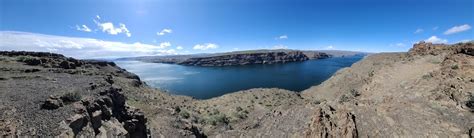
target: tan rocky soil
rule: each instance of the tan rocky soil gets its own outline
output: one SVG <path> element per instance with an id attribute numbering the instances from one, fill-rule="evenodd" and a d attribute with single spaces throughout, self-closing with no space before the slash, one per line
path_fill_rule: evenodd
<path id="1" fill-rule="evenodd" d="M 29 63 L 16 60 L 17 56 L 0 56 L 0 94 L 2 95 L 0 103 L 0 133 L 6 135 L 59 135 L 65 131 L 61 130 L 68 119 L 77 116 L 75 104 L 90 101 L 83 97 L 95 99 L 114 98 L 115 93 L 127 97 L 127 104 L 120 106 L 119 110 L 132 112 L 113 115 L 109 118 L 101 118 L 105 115 L 98 115 L 98 110 L 84 109 L 91 115 L 84 115 L 91 120 L 76 134 L 97 135 L 110 131 L 115 135 L 124 135 L 137 134 L 142 129 L 130 129 L 130 123 L 138 125 L 142 112 L 146 118 L 146 135 L 156 137 L 160 136 L 171 137 L 340 137 L 436 137 L 474 137 L 474 47 L 473 43 L 450 45 L 435 45 L 428 43 L 420 43 L 407 53 L 382 53 L 369 56 L 349 68 L 342 69 L 324 83 L 301 92 L 295 92 L 278 89 L 252 89 L 233 93 L 206 100 L 197 100 L 190 97 L 171 95 L 151 88 L 142 84 L 135 76 L 112 65 L 100 66 L 94 64 L 90 67 L 82 66 L 72 69 L 59 66 L 28 65 Z M 56 109 L 41 109 L 40 106 L 48 101 L 49 95 L 62 95 L 65 90 L 76 89 L 83 95 L 82 101 L 64 105 Z M 98 101 L 100 111 L 114 110 L 115 104 L 108 106 Z M 96 85 L 97 89 L 91 90 L 90 82 Z M 107 91 L 118 86 L 121 90 Z M 102 116 L 98 121 L 94 121 L 95 116 Z M 49 116 L 58 116 L 50 120 Z M 127 119 L 118 119 L 125 115 Z"/>

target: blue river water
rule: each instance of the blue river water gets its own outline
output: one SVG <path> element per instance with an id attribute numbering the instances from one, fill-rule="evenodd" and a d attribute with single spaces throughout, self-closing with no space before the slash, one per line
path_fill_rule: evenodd
<path id="1" fill-rule="evenodd" d="M 233 66 L 225 67 L 209 67 L 187 66 L 157 63 L 148 63 L 137 61 L 115 61 L 118 66 L 138 75 L 144 81 L 151 86 L 168 92 L 174 94 L 191 96 L 200 99 L 206 99 L 223 95 L 229 93 L 254 88 L 280 88 L 298 92 L 321 83 L 329 78 L 339 69 L 350 66 L 364 57 L 362 56 L 352 56 L 350 57 L 340 57 L 282 64 Z"/>

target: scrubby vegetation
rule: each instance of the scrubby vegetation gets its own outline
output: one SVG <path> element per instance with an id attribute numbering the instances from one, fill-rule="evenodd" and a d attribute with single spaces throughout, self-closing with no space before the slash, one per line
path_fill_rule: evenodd
<path id="1" fill-rule="evenodd" d="M 19 62 L 23 62 L 27 64 L 28 65 L 37 65 L 41 64 L 41 60 L 35 57 L 27 56 L 20 56 L 15 59 Z"/>
<path id="2" fill-rule="evenodd" d="M 181 110 L 179 113 L 180 116 L 187 119 L 188 118 L 190 117 L 190 113 L 189 112 L 185 110 Z"/>
<path id="3" fill-rule="evenodd" d="M 75 102 L 81 100 L 82 98 L 81 94 L 77 92 L 69 92 L 65 93 L 62 97 L 61 95 L 61 98 L 64 102 L 69 103 Z"/>
<path id="4" fill-rule="evenodd" d="M 459 64 L 458 66 L 457 64 L 450 67 L 453 69 L 455 69 L 453 70 L 459 69 Z"/>
<path id="5" fill-rule="evenodd" d="M 214 125 L 214 126 L 220 124 L 228 124 L 230 121 L 229 117 L 225 114 L 218 111 L 218 110 L 214 110 L 207 116 L 203 117 L 203 119 L 199 122 L 205 123 L 203 124 L 207 124 Z"/>

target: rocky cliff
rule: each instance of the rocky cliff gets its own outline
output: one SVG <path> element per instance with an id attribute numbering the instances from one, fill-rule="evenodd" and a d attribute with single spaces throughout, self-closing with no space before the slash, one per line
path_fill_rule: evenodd
<path id="1" fill-rule="evenodd" d="M 109 62 L 77 60 L 60 55 L 46 53 L 0 52 L 0 134 L 8 135 L 91 136 L 103 136 L 124 135 L 141 137 L 145 135 L 171 137 L 450 137 L 474 137 L 474 43 L 463 43 L 451 45 L 437 45 L 429 43 L 417 43 L 409 52 L 373 54 L 347 68 L 342 69 L 322 84 L 300 92 L 295 92 L 279 89 L 253 89 L 241 91 L 206 100 L 197 100 L 190 97 L 173 95 L 150 88 L 135 76 Z"/>
<path id="2" fill-rule="evenodd" d="M 0 52 L 0 112 L 0 133 L 4 136 L 12 135 L 29 136 L 121 136 L 144 137 L 148 135 L 146 124 L 147 121 L 143 113 L 139 110 L 126 105 L 126 97 L 123 93 L 122 88 L 132 87 L 137 88 L 143 87 L 141 82 L 137 76 L 117 67 L 113 62 L 77 60 L 72 58 L 68 58 L 58 54 L 37 52 Z"/>
<path id="3" fill-rule="evenodd" d="M 280 50 L 260 50 L 238 51 L 223 53 L 205 54 L 183 55 L 157 56 L 138 57 L 130 58 L 122 58 L 117 60 L 134 60 L 146 62 L 159 63 L 165 63 L 185 65 L 192 66 L 233 66 L 238 65 L 261 64 L 272 64 L 293 62 L 300 61 L 304 61 L 314 59 L 319 59 L 328 58 L 332 56 L 323 52 L 315 51 L 310 51 L 288 50 L 282 49 Z"/>
<path id="4" fill-rule="evenodd" d="M 241 53 L 224 55 L 207 57 L 191 58 L 177 64 L 183 65 L 198 66 L 232 66 L 239 65 L 260 64 L 270 64 L 283 63 L 301 61 L 305 61 L 311 59 L 327 58 L 328 56 L 324 54 L 320 53 L 316 54 L 313 54 L 309 57 L 300 51 L 291 51 L 287 52 L 266 52 L 258 53 L 260 52 L 254 53 Z"/>

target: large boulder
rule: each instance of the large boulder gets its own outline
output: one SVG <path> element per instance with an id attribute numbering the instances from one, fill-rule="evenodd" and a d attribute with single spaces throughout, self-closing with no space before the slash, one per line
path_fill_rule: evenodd
<path id="1" fill-rule="evenodd" d="M 42 108 L 45 109 L 58 109 L 58 108 L 63 106 L 63 102 L 59 96 L 51 96 L 42 104 Z"/>

